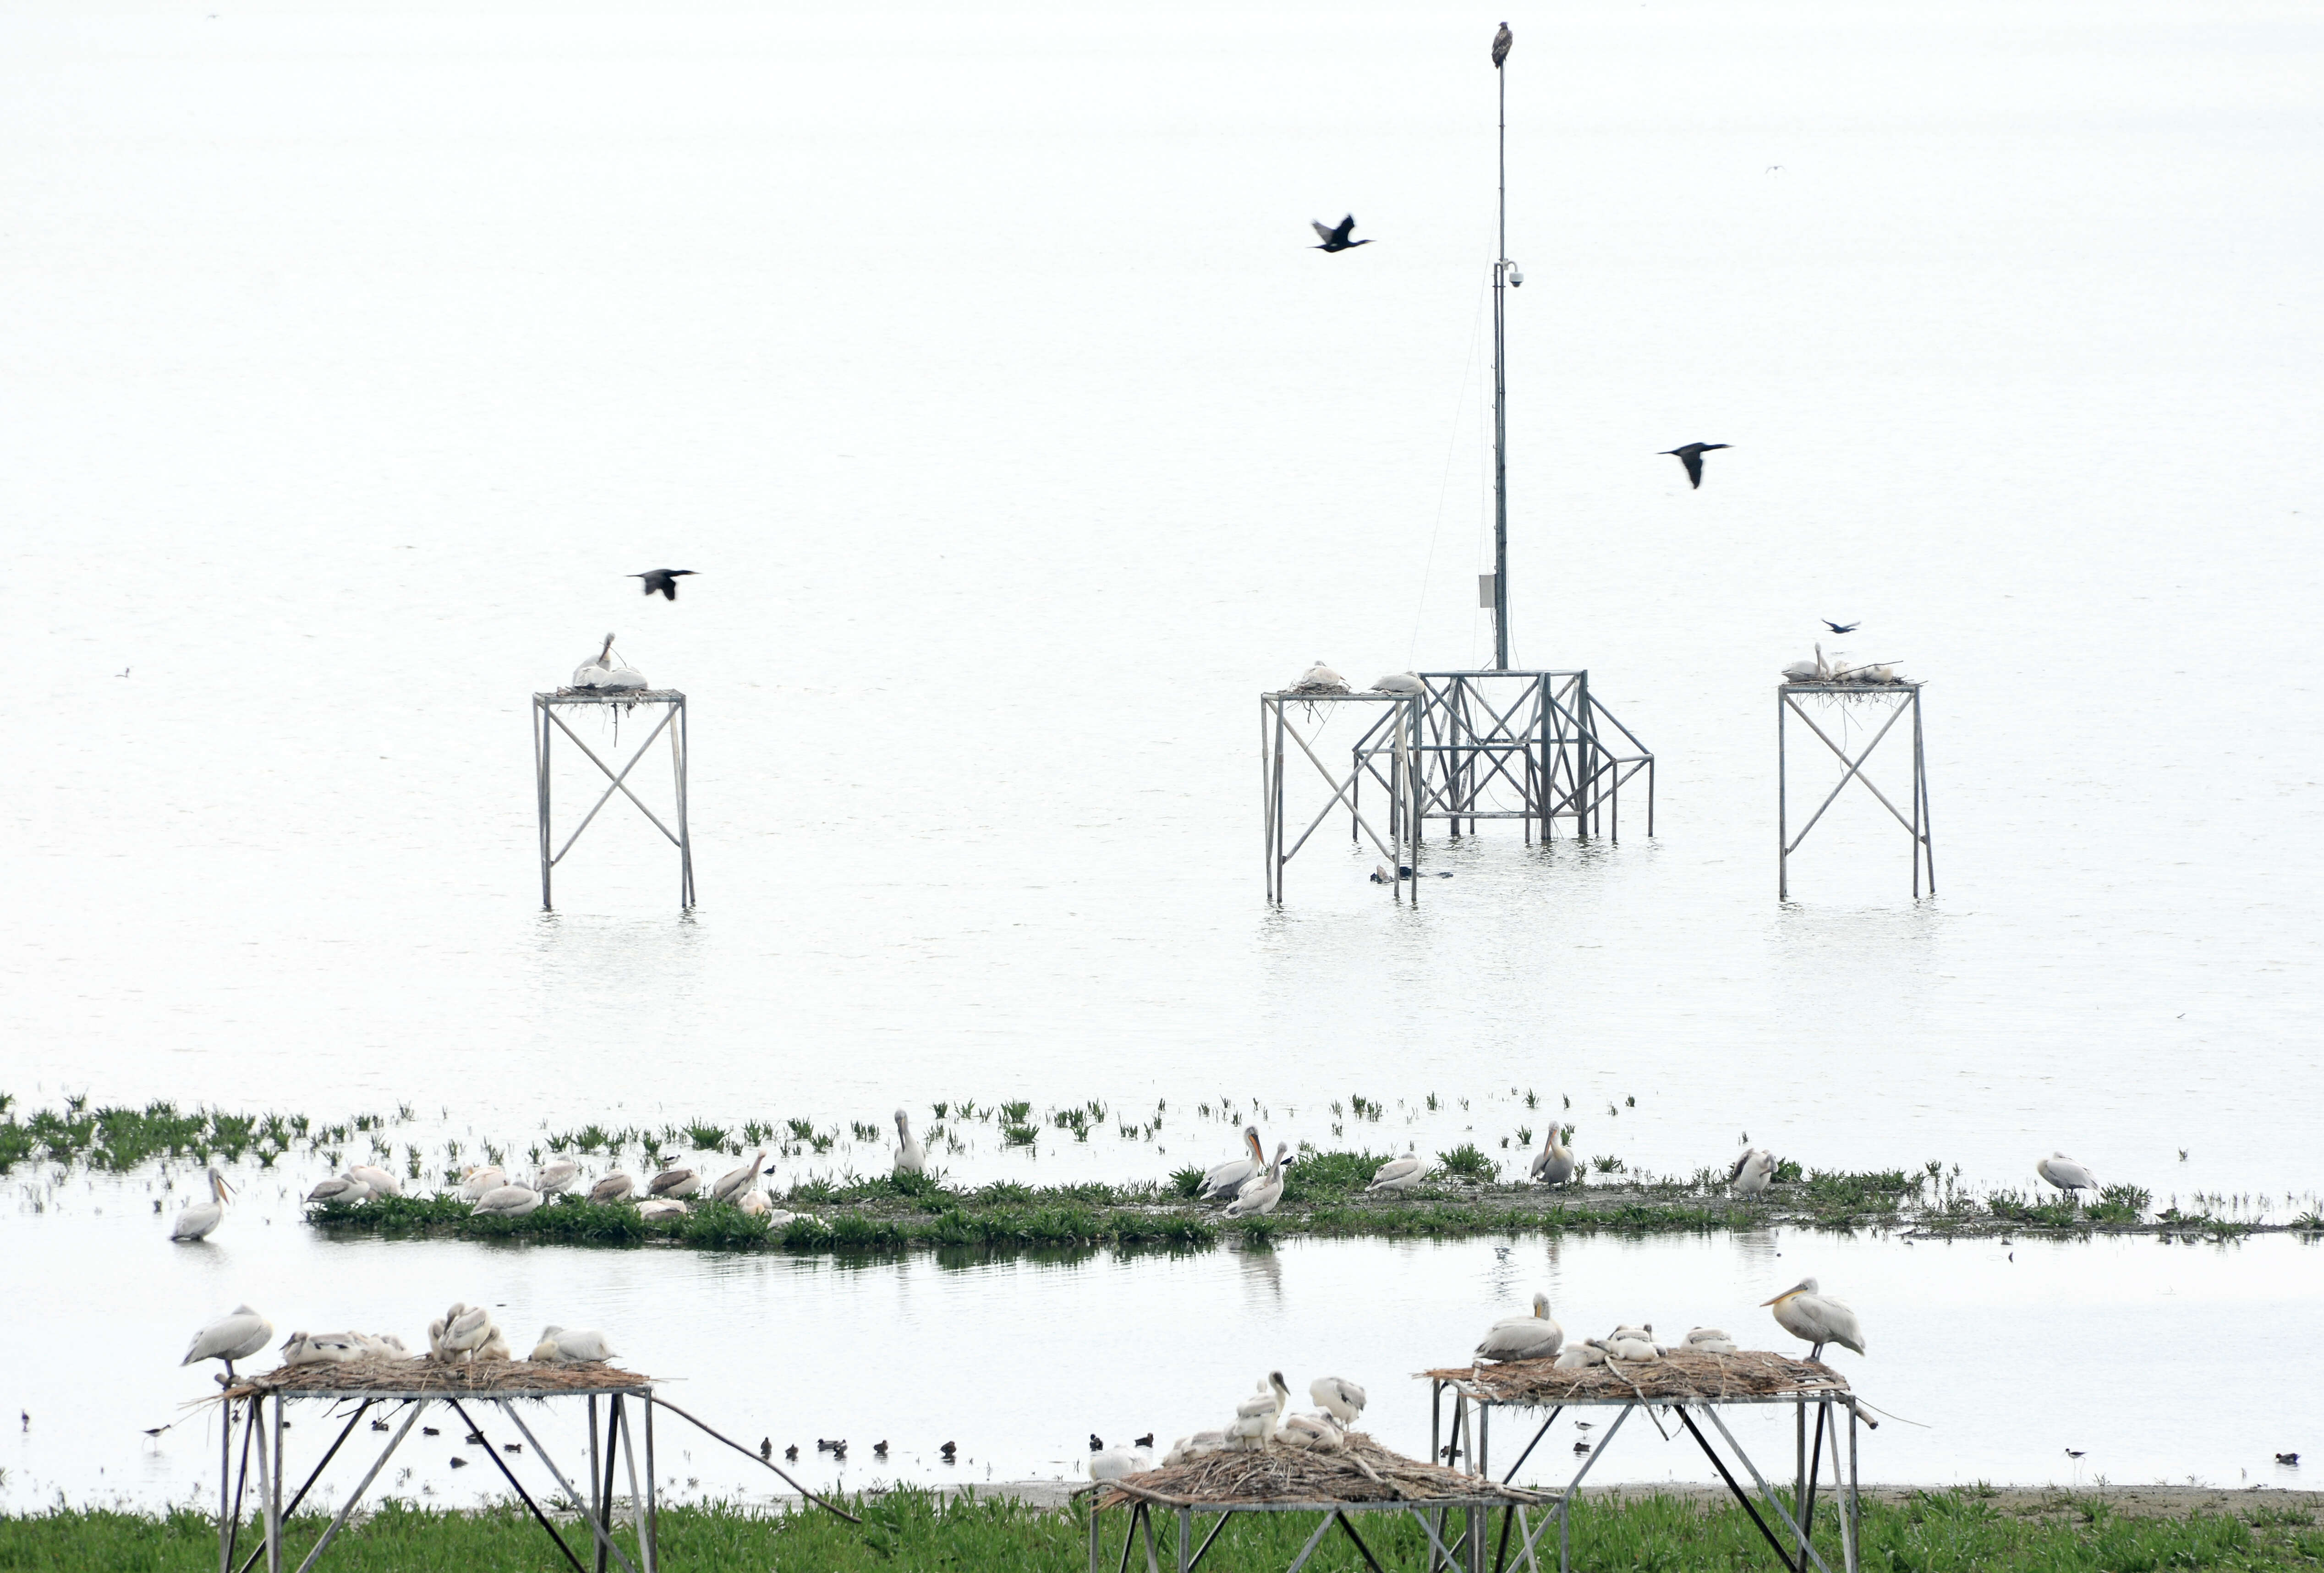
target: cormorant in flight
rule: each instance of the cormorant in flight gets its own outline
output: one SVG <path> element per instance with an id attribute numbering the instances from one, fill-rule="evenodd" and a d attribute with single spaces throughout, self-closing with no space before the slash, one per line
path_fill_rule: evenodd
<path id="1" fill-rule="evenodd" d="M 1679 457 L 1689 475 L 1692 487 L 1699 489 L 1702 477 L 1702 455 L 1709 451 L 1726 448 L 1730 446 L 1723 443 L 1692 443 L 1674 449 L 1662 451 L 1666 455 Z"/>
<path id="2" fill-rule="evenodd" d="M 678 588 L 675 582 L 677 577 L 693 575 L 696 571 L 662 568 L 629 575 L 638 577 L 643 581 L 642 591 L 648 597 L 659 590 L 669 600 L 675 602 Z"/>
<path id="3" fill-rule="evenodd" d="M 1344 217 L 1335 228 L 1328 228 L 1318 221 L 1311 221 L 1312 225 L 1321 238 L 1322 244 L 1314 249 L 1321 249 L 1332 253 L 1372 243 L 1370 239 L 1353 240 L 1348 238 L 1355 221 L 1351 214 Z"/>
<path id="4" fill-rule="evenodd" d="M 1826 619 L 1822 619 L 1828 628 L 1836 634 L 1842 634 L 1854 631 L 1860 626 L 1860 622 L 1853 622 L 1843 624 Z"/>

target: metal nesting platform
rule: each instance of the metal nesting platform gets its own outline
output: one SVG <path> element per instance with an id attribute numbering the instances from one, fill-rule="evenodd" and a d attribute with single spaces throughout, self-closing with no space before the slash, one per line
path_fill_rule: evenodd
<path id="1" fill-rule="evenodd" d="M 464 1363 L 376 1357 L 342 1365 L 306 1364 L 235 1379 L 222 1396 L 219 1546 L 221 1573 L 252 1573 L 263 1558 L 266 1573 L 281 1573 L 286 1562 L 285 1526 L 366 1417 L 388 1440 L 295 1568 L 306 1573 L 324 1557 L 370 1488 L 431 1405 L 442 1405 L 458 1419 L 464 1438 L 482 1449 L 575 1573 L 656 1573 L 659 1564 L 655 1411 L 666 1410 L 747 1458 L 754 1459 L 822 1507 L 857 1522 L 802 1486 L 779 1467 L 657 1395 L 650 1377 L 602 1365 L 549 1365 L 495 1360 Z M 576 1403 L 586 1407 L 587 1464 L 584 1490 L 578 1490 L 516 1406 L 520 1403 Z M 285 1408 L 309 1402 L 354 1410 L 286 1503 Z M 255 1458 L 263 1543 L 236 1563 L 244 1495 Z M 551 1511 L 567 1514 L 587 1527 L 592 1560 L 586 1565 L 552 1519 Z M 529 1490 L 511 1464 L 530 1458 L 558 1493 L 543 1506 L 544 1487 Z M 499 1411 L 513 1434 L 488 1435 L 471 1407 Z M 617 1537 L 614 1508 L 620 1484 L 627 1485 L 629 1537 Z M 242 1430 L 240 1467 L 235 1466 L 236 1423 Z"/>
<path id="2" fill-rule="evenodd" d="M 533 740 L 535 747 L 539 849 L 543 910 L 552 910 L 552 873 L 613 796 L 619 791 L 677 848 L 679 857 L 682 911 L 692 911 L 696 900 L 688 820 L 688 753 L 687 697 L 680 690 L 567 689 L 533 694 Z M 558 849 L 552 851 L 551 766 L 555 734 L 560 731 L 610 782 Z M 626 713 L 638 706 L 660 709 L 660 717 L 618 772 L 569 726 L 561 712 L 580 708 Z M 673 775 L 675 830 L 662 820 L 627 784 L 630 774 L 665 730 L 669 733 Z"/>
<path id="3" fill-rule="evenodd" d="M 1431 1384 L 1431 1440 L 1436 1458 L 1464 1460 L 1471 1473 L 1491 1479 L 1490 1421 L 1494 1409 L 1550 1410 L 1501 1480 L 1508 1484 L 1567 1408 L 1615 1408 L 1618 1412 L 1537 1526 L 1522 1507 L 1512 1509 L 1529 1567 L 1533 1545 L 1553 1519 L 1558 1524 L 1559 1573 L 1571 1573 L 1569 1512 L 1584 1479 L 1633 1412 L 1643 1409 L 1665 1441 L 1676 1440 L 1655 1415 L 1668 1412 L 1701 1449 L 1789 1573 L 1833 1572 L 1813 1541 L 1815 1501 L 1826 1430 L 1831 1433 L 1833 1486 L 1844 1495 L 1837 1517 L 1841 1573 L 1858 1573 L 1861 1564 L 1858 1445 L 1858 1401 L 1843 1376 L 1821 1364 L 1758 1350 L 1728 1355 L 1677 1354 L 1655 1361 L 1562 1369 L 1547 1359 L 1441 1369 L 1422 1374 Z M 1791 1404 L 1795 1412 L 1796 1461 L 1793 1508 L 1787 1508 L 1719 1413 L 1728 1406 Z M 1696 1415 L 1709 1421 L 1747 1473 L 1784 1532 L 1771 1527 L 1699 1424 Z M 1847 1449 L 1843 1462 L 1834 1404 L 1847 1412 Z M 1452 1399 L 1449 1437 L 1444 1424 L 1446 1397 Z M 1811 1408 L 1816 1412 L 1812 1444 L 1807 1420 Z"/>
<path id="4" fill-rule="evenodd" d="M 1154 1525 L 1156 1509 L 1167 1510 L 1176 1522 L 1171 1542 L 1176 1573 L 1194 1573 L 1232 1519 L 1244 1514 L 1315 1513 L 1320 1518 L 1285 1572 L 1300 1573 L 1336 1526 L 1374 1573 L 1386 1573 L 1380 1557 L 1358 1531 L 1351 1514 L 1409 1514 L 1424 1532 L 1427 1569 L 1452 1568 L 1484 1573 L 1483 1550 L 1494 1508 L 1508 1513 L 1551 1500 L 1539 1493 L 1501 1485 L 1392 1453 L 1361 1433 L 1354 1433 L 1343 1451 L 1325 1452 L 1274 1445 L 1254 1451 L 1211 1454 L 1185 1464 L 1153 1470 L 1093 1488 L 1088 1530 L 1091 1573 L 1102 1573 L 1107 1560 L 1102 1513 L 1109 1507 L 1129 1508 L 1115 1573 L 1128 1573 L 1142 1537 L 1146 1573 L 1162 1573 L 1161 1549 Z M 1457 1510 L 1466 1518 L 1461 1533 L 1447 1538 L 1450 1515 Z M 1197 1545 L 1198 1515 L 1216 1514 Z"/>
<path id="5" fill-rule="evenodd" d="M 1924 874 L 1927 894 L 1934 896 L 1935 888 L 1920 681 L 1817 681 L 1783 683 L 1777 686 L 1778 728 L 1779 899 L 1788 899 L 1788 861 L 1851 781 L 1863 785 L 1911 837 L 1913 897 L 1922 896 Z M 1789 830 L 1788 771 L 1788 731 L 1794 717 L 1845 766 L 1842 775 L 1794 837 Z M 1802 698 L 1817 696 L 1828 704 L 1841 701 L 1892 701 L 1883 722 L 1861 750 L 1853 754 L 1826 731 L 1801 704 Z M 1910 714 L 1910 811 L 1900 810 L 1865 771 L 1867 764 L 1887 733 Z"/>

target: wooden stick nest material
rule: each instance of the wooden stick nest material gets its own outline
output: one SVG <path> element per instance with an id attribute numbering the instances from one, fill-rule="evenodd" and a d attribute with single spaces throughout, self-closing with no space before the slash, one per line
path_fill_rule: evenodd
<path id="1" fill-rule="evenodd" d="M 1549 1358 L 1447 1368 L 1425 1372 L 1426 1377 L 1455 1383 L 1471 1396 L 1499 1403 L 1546 1406 L 1589 1402 L 1713 1402 L 1737 1398 L 1849 1393 L 1847 1379 L 1825 1365 L 1763 1351 L 1742 1351 L 1735 1354 L 1674 1353 L 1649 1362 L 1608 1360 L 1600 1366 L 1558 1368 Z"/>
<path id="2" fill-rule="evenodd" d="M 1142 1501 L 1175 1507 L 1211 1507 L 1258 1503 L 1386 1503 L 1484 1498 L 1513 1504 L 1536 1504 L 1553 1499 L 1544 1495 L 1410 1458 L 1386 1449 L 1363 1432 L 1349 1433 L 1345 1450 L 1331 1452 L 1272 1444 L 1260 1450 L 1213 1452 L 1179 1465 L 1148 1470 L 1098 1487 L 1101 1508 Z"/>
<path id="3" fill-rule="evenodd" d="M 653 1379 L 604 1364 L 553 1364 L 518 1360 L 481 1359 L 456 1363 L 375 1356 L 347 1363 L 306 1363 L 238 1377 L 228 1397 L 379 1392 L 493 1396 L 538 1395 L 640 1390 Z"/>

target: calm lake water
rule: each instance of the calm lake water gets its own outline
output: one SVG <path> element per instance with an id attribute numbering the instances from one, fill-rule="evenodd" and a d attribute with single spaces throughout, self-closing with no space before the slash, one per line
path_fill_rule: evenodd
<path id="1" fill-rule="evenodd" d="M 348 1115 L 414 1104 L 430 1136 L 692 1118 L 871 1120 L 940 1099 L 1265 1104 L 1271 1134 L 1332 1145 L 1332 1100 L 1385 1099 L 1387 1139 L 1495 1144 L 1567 1098 L 1583 1152 L 1686 1173 L 1752 1140 L 1819 1167 L 1960 1164 L 1971 1183 L 2021 1185 L 2052 1148 L 2167 1196 L 2313 1193 L 2324 1129 L 2318 1034 L 2317 480 L 2321 21 L 2297 7 L 1979 4 L 1910 16 L 1814 4 L 1511 16 L 1511 582 L 1520 662 L 1578 667 L 1661 760 L 1656 838 L 1629 812 L 1621 845 L 1432 841 L 1416 911 L 1363 880 L 1376 858 L 1321 835 L 1262 904 L 1254 701 L 1322 656 L 1355 678 L 1489 656 L 1472 576 L 1490 561 L 1483 284 L 1492 245 L 1490 23 L 1423 6 L 961 10 L 30 4 L 0 12 L 0 510 L 14 586 L 0 708 L 0 1092 Z M 209 1251 L 164 1251 L 140 1175 L 115 1203 L 20 1172 L 0 1222 L 36 1293 L 0 1298 L 0 1334 L 67 1357 L 120 1340 L 133 1392 L 60 1413 L 47 1372 L 8 1362 L 0 1396 L 40 1416 L 7 1492 L 181 1491 L 194 1454 L 140 1452 L 189 1329 L 244 1297 L 320 1326 L 380 1313 L 407 1333 L 453 1296 L 587 1307 L 656 1371 L 742 1371 L 796 1431 L 953 1431 L 1005 1474 L 1107 1427 L 1181 1425 L 1148 1397 L 1308 1357 L 1390 1387 L 1523 1294 L 1481 1245 L 953 1270 L 304 1242 L 285 1200 L 254 1197 Z M 1984 1342 L 2062 1337 L 2060 1362 L 2170 1358 L 2196 1301 L 2314 1318 L 2313 1253 L 2270 1240 L 2224 1251 L 2094 1246 L 1820 1246 L 1875 1329 L 1878 1392 L 1939 1429 L 1883 1428 L 1877 1474 L 2070 1479 L 2066 1444 L 2146 1449 L 2121 1475 L 2222 1478 L 2277 1447 L 2260 1400 L 2133 1431 L 2106 1382 L 2061 1380 L 2055 1437 L 1967 1418 L 1931 1395 Z M 626 805 L 593 824 L 540 915 L 526 709 L 612 630 L 649 677 L 690 695 L 698 911 L 678 916 L 675 858 Z M 1865 795 L 1835 807 L 1774 899 L 1774 673 L 1816 639 L 1924 678 L 1940 897 L 1911 902 L 1904 838 Z M 1742 1316 L 1649 1292 L 1707 1252 L 1727 1300 L 1772 1293 L 1740 1243 L 1566 1246 L 1592 1320 Z M 955 1178 L 1147 1177 L 1224 1154 L 1223 1129 L 1186 1121 L 1157 1138 L 951 1154 Z M 1025 1326 L 1028 1293 L 1086 1302 L 1085 1323 L 956 1407 L 915 1329 Z M 1326 258 L 1305 225 L 1352 210 L 1379 244 Z M 621 575 L 663 564 L 698 569 L 673 605 Z M 1700 492 L 1658 450 L 1725 440 Z M 1984 1314 L 1907 1331 L 1938 1285 Z M 1411 1293 L 1426 1318 L 1364 1323 L 1367 1297 Z M 1305 1344 L 1336 1286 L 1348 1341 Z M 2041 1316 L 2043 1277 L 2094 1302 Z"/>

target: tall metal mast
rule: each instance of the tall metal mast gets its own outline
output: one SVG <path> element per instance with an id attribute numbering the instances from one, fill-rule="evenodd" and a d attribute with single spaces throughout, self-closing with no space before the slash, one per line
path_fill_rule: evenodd
<path id="1" fill-rule="evenodd" d="M 1509 668 L 1506 439 L 1507 434 L 1504 328 L 1504 287 L 1514 271 L 1507 254 L 1506 120 L 1506 59 L 1513 39 L 1506 21 L 1496 32 L 1492 51 L 1499 89 L 1499 184 L 1498 253 L 1493 271 L 1494 397 L 1495 448 L 1495 569 L 1493 585 L 1496 670 Z"/>

